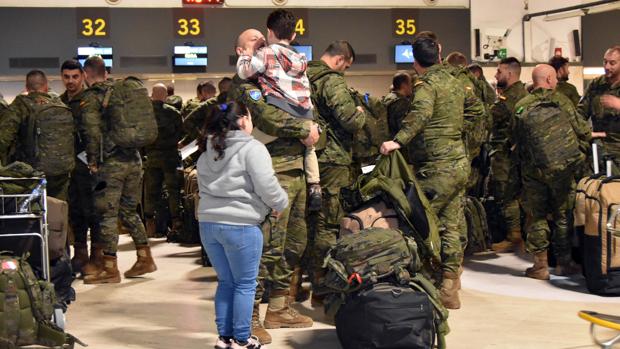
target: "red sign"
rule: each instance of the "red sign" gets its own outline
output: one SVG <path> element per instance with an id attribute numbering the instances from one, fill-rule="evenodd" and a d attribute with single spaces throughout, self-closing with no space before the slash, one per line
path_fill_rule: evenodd
<path id="1" fill-rule="evenodd" d="M 182 4 L 185 5 L 223 5 L 225 1 L 226 0 L 182 0 Z"/>
<path id="2" fill-rule="evenodd" d="M 556 49 L 555 47 L 554 56 L 556 56 L 562 57 L 562 48 L 558 47 Z"/>

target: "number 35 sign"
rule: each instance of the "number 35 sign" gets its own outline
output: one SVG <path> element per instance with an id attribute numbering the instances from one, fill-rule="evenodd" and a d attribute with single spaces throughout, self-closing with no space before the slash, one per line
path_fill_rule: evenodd
<path id="1" fill-rule="evenodd" d="M 399 38 L 413 37 L 418 31 L 417 24 L 417 20 L 418 14 L 416 10 L 408 9 L 393 9 L 391 18 L 392 22 L 392 36 Z"/>

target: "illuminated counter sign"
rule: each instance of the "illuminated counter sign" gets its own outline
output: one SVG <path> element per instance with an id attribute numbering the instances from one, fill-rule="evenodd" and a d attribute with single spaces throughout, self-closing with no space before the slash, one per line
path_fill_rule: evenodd
<path id="1" fill-rule="evenodd" d="M 174 61 L 173 63 L 175 67 L 207 67 L 207 46 L 174 46 Z"/>
<path id="2" fill-rule="evenodd" d="M 78 58 L 79 62 L 83 65 L 86 59 L 90 56 L 96 55 L 101 57 L 104 61 L 106 67 L 111 68 L 113 65 L 113 51 L 112 47 L 93 47 L 87 46 L 89 47 L 78 47 Z"/>
<path id="3" fill-rule="evenodd" d="M 412 45 L 396 45 L 395 48 L 395 63 L 399 64 L 414 63 L 413 49 Z"/>
<path id="4" fill-rule="evenodd" d="M 225 1 L 226 0 L 182 0 L 182 4 L 185 5 L 223 5 Z"/>
<path id="5" fill-rule="evenodd" d="M 313 60 L 313 55 L 312 48 L 314 48 L 310 45 L 293 45 L 294 48 L 301 54 L 305 55 L 306 59 L 309 61 Z"/>

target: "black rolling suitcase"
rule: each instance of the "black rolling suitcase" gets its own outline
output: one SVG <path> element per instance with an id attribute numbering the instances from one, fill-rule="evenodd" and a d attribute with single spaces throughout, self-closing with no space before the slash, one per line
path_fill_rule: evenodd
<path id="1" fill-rule="evenodd" d="M 436 331 L 434 320 L 433 306 L 427 294 L 406 286 L 397 285 L 390 283 L 378 283 L 369 288 L 348 295 L 346 301 L 339 309 L 335 318 L 337 334 L 343 349 L 432 349 L 436 336 Z"/>

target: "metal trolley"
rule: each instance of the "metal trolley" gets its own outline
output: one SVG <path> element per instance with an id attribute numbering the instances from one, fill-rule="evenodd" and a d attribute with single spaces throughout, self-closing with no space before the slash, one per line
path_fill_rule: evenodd
<path id="1" fill-rule="evenodd" d="M 29 192 L 14 194 L 6 194 L 0 188 L 0 251 L 9 250 L 18 255 L 22 255 L 27 252 L 32 252 L 40 255 L 32 261 L 40 260 L 39 277 L 51 283 L 50 262 L 48 240 L 49 235 L 47 217 L 48 206 L 47 201 L 46 179 L 42 177 L 15 178 L 11 177 L 0 177 L 0 184 L 7 183 L 17 183 L 34 184 L 35 188 Z M 64 328 L 65 322 L 63 310 L 55 306 L 53 320 L 59 327 Z M 40 249 L 33 249 L 32 240 L 40 242 Z"/>

